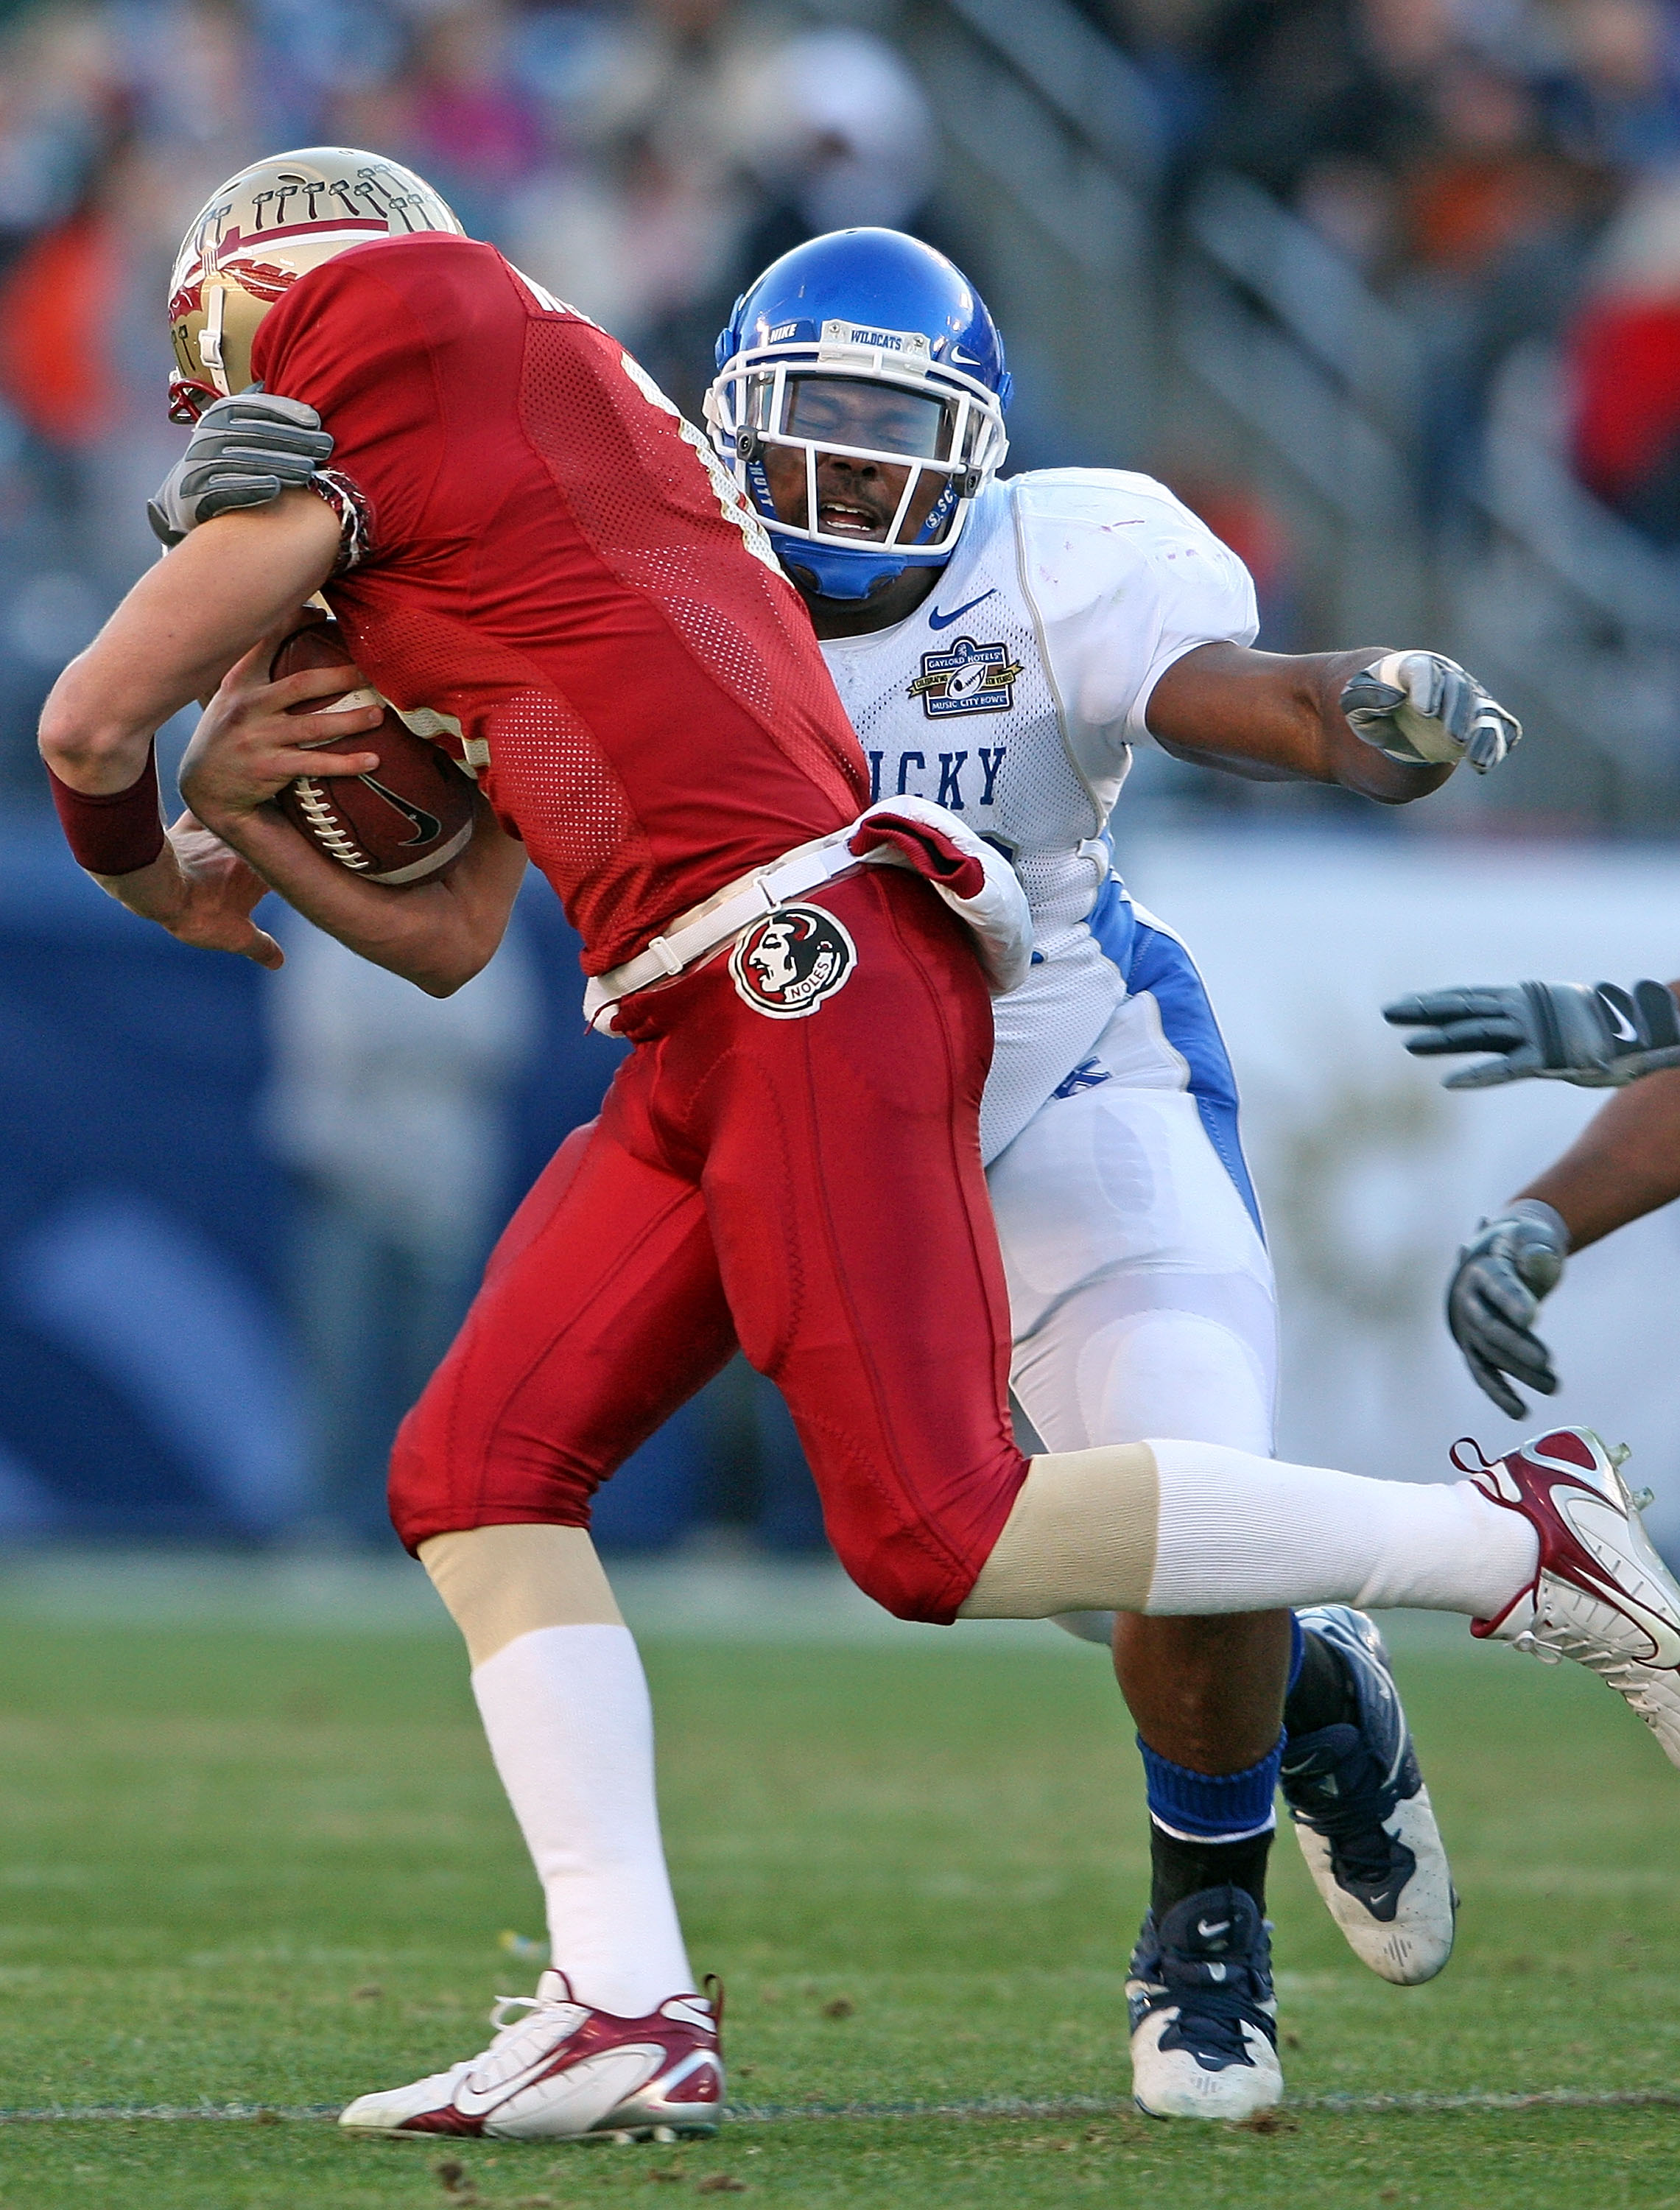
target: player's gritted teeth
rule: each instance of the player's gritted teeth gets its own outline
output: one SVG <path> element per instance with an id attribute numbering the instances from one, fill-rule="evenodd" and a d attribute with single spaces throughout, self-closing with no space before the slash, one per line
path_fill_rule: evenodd
<path id="1" fill-rule="evenodd" d="M 816 464 L 816 526 L 828 534 L 851 537 L 861 542 L 885 541 L 908 476 L 908 469 L 856 462 L 849 457 L 820 452 Z M 765 468 L 778 513 L 794 528 L 809 528 L 806 471 L 803 456 L 788 448 L 772 445 L 765 456 Z M 938 496 L 939 482 L 930 476 L 925 495 L 929 505 Z"/>
<path id="2" fill-rule="evenodd" d="M 831 498 L 819 500 L 819 525 L 827 531 L 878 540 L 885 537 L 890 516 L 858 504 Z"/>

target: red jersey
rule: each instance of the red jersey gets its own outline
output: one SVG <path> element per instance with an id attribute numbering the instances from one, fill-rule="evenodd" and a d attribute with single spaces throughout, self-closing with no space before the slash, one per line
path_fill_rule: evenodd
<path id="1" fill-rule="evenodd" d="M 394 704 L 453 716 L 482 760 L 488 799 L 562 897 L 593 973 L 619 964 L 687 908 L 796 844 L 843 825 L 868 803 L 869 775 L 798 595 L 776 566 L 768 538 L 703 444 L 614 339 L 575 313 L 548 306 L 491 246 L 430 232 L 353 248 L 307 273 L 262 321 L 253 348 L 253 372 L 269 389 L 315 406 L 336 442 L 332 467 L 352 480 L 370 507 L 371 551 L 326 591 L 365 674 Z"/>

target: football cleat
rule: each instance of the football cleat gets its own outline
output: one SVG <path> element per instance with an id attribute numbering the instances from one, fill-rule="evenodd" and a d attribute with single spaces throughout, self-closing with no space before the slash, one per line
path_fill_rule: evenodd
<path id="1" fill-rule="evenodd" d="M 711 2135 L 718 2131 L 724 2087 L 720 2050 L 721 1988 L 708 1979 L 707 1993 L 674 1996 L 646 2018 L 623 2019 L 578 2002 L 563 1971 L 551 1968 L 542 1972 L 534 1997 L 498 1997 L 490 2019 L 499 2030 L 482 2054 L 406 2086 L 360 2097 L 342 2112 L 338 2123 L 352 2134 L 555 2140 L 614 2134 L 635 2138 Z M 528 2015 L 505 2023 L 503 2014 L 521 2010 Z"/>
<path id="2" fill-rule="evenodd" d="M 1453 1460 L 1492 1501 L 1521 1513 L 1538 1533 L 1539 1557 L 1536 1576 L 1496 1618 L 1472 1621 L 1472 1634 L 1502 1639 L 1552 1664 L 1566 1656 L 1582 1664 L 1617 1691 L 1651 1727 L 1671 1761 L 1680 1766 L 1680 1587 L 1645 1533 L 1639 1513 L 1649 1493 L 1635 1499 L 1617 1470 L 1626 1450 L 1611 1452 L 1589 1428 L 1565 1428 L 1539 1435 L 1494 1462 L 1468 1466 L 1454 1446 Z"/>
<path id="3" fill-rule="evenodd" d="M 1138 2108 L 1149 2116 L 1242 2120 L 1280 2101 L 1284 2086 L 1276 2052 L 1276 2029 L 1268 1928 L 1254 1899 L 1243 1889 L 1222 1886 L 1198 1893 L 1169 1909 L 1157 1929 L 1153 1912 L 1146 1916 L 1132 1958 L 1127 1987 L 1134 2095 Z"/>
<path id="4" fill-rule="evenodd" d="M 1442 1971 L 1452 1953 L 1456 1905 L 1448 1865 L 1382 1640 L 1371 1620 L 1345 1605 L 1324 1605 L 1298 1613 L 1302 1628 L 1332 1644 L 1352 1676 L 1358 1723 L 1342 1723 L 1286 1739 L 1280 1782 L 1304 1857 L 1321 1895 L 1357 1956 L 1382 1978 L 1398 1985 L 1420 1984 Z"/>

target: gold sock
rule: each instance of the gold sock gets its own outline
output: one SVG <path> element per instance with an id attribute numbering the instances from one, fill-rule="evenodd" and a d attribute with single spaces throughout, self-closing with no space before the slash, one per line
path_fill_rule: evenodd
<path id="1" fill-rule="evenodd" d="M 622 1616 L 587 1529 L 543 1524 L 495 1525 L 433 1537 L 421 1545 L 418 1555 L 443 1600 L 463 1633 L 474 1670 L 520 1636 L 542 1627 L 572 1625 L 623 1625 Z"/>
<path id="2" fill-rule="evenodd" d="M 959 1615 L 965 1617 L 1033 1618 L 1078 1610 L 1143 1610 L 1155 1566 L 1159 1504 L 1159 1478 L 1153 1452 L 1147 1444 L 1137 1443 L 1035 1456 L 1013 1510 Z"/>

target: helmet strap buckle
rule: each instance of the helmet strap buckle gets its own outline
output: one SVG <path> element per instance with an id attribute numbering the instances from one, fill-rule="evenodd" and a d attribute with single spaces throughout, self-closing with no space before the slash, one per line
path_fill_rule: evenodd
<path id="1" fill-rule="evenodd" d="M 223 359 L 223 337 L 226 304 L 226 287 L 222 281 L 207 284 L 206 322 L 197 342 L 200 357 L 221 396 L 228 396 L 229 387 Z"/>

